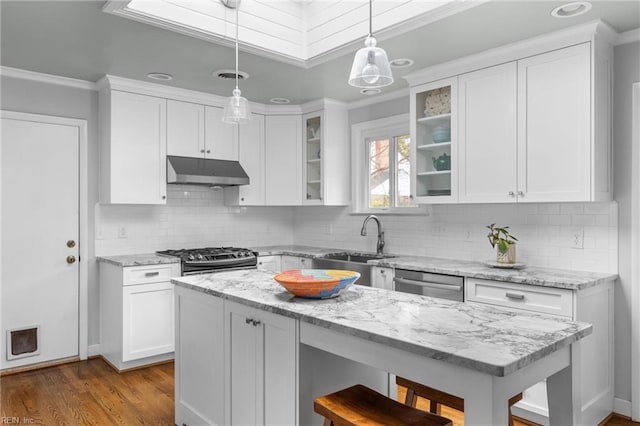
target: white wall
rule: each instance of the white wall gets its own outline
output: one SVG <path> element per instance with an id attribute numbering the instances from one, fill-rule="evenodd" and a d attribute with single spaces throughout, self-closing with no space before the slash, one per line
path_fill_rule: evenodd
<path id="1" fill-rule="evenodd" d="M 640 81 L 640 43 L 636 42 L 616 47 L 614 51 L 614 94 L 613 129 L 615 173 L 614 178 L 615 198 L 619 205 L 619 280 L 616 289 L 615 314 L 615 337 L 616 345 L 615 362 L 616 366 L 615 377 L 615 396 L 626 401 L 631 400 L 631 313 L 632 287 L 640 284 L 631 282 L 631 266 L 633 262 L 639 262 L 639 259 L 631 259 L 631 213 L 632 119 L 640 120 L 640 117 L 632 117 L 632 83 Z"/>
<path id="2" fill-rule="evenodd" d="M 159 250 L 214 246 L 232 246 L 251 247 L 278 244 L 292 244 L 293 240 L 292 221 L 293 209 L 284 207 L 252 207 L 240 208 L 223 206 L 223 191 L 214 191 L 206 187 L 169 185 L 167 193 L 168 199 L 166 205 L 96 205 L 96 233 L 95 250 L 97 256 L 142 253 L 147 253 Z M 127 237 L 120 237 L 120 228 L 124 228 Z"/>

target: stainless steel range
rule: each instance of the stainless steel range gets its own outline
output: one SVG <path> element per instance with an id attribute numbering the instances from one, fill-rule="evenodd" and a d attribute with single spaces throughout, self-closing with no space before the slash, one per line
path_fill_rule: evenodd
<path id="1" fill-rule="evenodd" d="M 179 257 L 181 261 L 182 276 L 215 272 L 222 270 L 251 269 L 257 268 L 257 261 L 258 253 L 252 251 L 244 248 L 226 247 L 209 247 L 204 248 L 172 250 L 158 251 L 157 254 Z"/>

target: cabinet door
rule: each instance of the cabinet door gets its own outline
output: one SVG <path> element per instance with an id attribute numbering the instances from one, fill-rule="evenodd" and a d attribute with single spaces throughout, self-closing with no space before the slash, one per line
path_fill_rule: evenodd
<path id="1" fill-rule="evenodd" d="M 230 397 L 229 406 L 231 412 L 226 424 L 237 425 L 297 425 L 297 401 L 298 389 L 297 374 L 298 364 L 297 341 L 297 326 L 295 320 L 278 315 L 272 314 L 227 301 L 225 307 L 229 330 L 229 345 Z"/>
<path id="2" fill-rule="evenodd" d="M 175 425 L 225 424 L 224 349 L 223 341 L 224 337 L 224 303 L 222 299 L 206 295 L 196 291 L 176 287 L 176 327 L 177 333 L 175 357 Z"/>
<path id="3" fill-rule="evenodd" d="M 590 45 L 587 43 L 531 57 L 518 62 L 518 189 L 519 201 L 535 202 L 546 201 L 586 201 L 590 200 L 591 167 L 590 75 Z"/>
<path id="4" fill-rule="evenodd" d="M 203 105 L 172 100 L 167 100 L 167 154 L 171 155 L 189 157 L 203 157 L 205 152 L 204 127 L 204 113 L 205 109 Z"/>
<path id="5" fill-rule="evenodd" d="M 168 353 L 174 351 L 174 292 L 173 285 L 169 282 L 153 283 L 123 287 L 123 362 L 129 361 L 146 357 Z"/>
<path id="6" fill-rule="evenodd" d="M 266 116 L 265 181 L 266 187 L 265 192 L 267 205 L 301 205 L 302 199 L 302 189 L 301 116 L 297 115 L 288 115 L 284 116 Z"/>
<path id="7" fill-rule="evenodd" d="M 282 270 L 281 261 L 281 256 L 277 255 L 272 256 L 259 256 L 258 261 L 258 269 L 261 269 L 274 272 L 279 272 Z"/>
<path id="8" fill-rule="evenodd" d="M 223 160 L 238 161 L 238 125 L 225 123 L 222 120 L 224 109 L 219 107 L 205 106 L 205 157 Z"/>
<path id="9" fill-rule="evenodd" d="M 381 288 L 389 290 L 393 290 L 394 288 L 393 282 L 394 274 L 394 270 L 391 268 L 372 266 L 372 281 L 371 285 L 375 288 Z"/>
<path id="10" fill-rule="evenodd" d="M 324 179 L 322 162 L 324 161 L 322 140 L 323 140 L 322 130 L 323 126 L 323 114 L 316 112 L 303 116 L 303 121 L 304 125 L 303 132 L 303 144 L 302 144 L 304 192 L 302 200 L 303 204 L 317 205 L 322 203 L 323 197 L 323 183 Z"/>
<path id="11" fill-rule="evenodd" d="M 265 201 L 265 180 L 264 176 L 265 166 L 265 119 L 264 115 L 256 114 L 252 114 L 253 118 L 249 123 L 244 124 L 238 129 L 239 135 L 239 159 L 240 163 L 250 178 L 250 185 L 243 185 L 238 187 L 239 195 L 238 205 L 264 205 Z"/>
<path id="12" fill-rule="evenodd" d="M 107 158 L 103 158 L 106 174 L 102 179 L 108 179 L 108 186 L 103 187 L 106 193 L 101 196 L 104 202 L 123 204 L 166 204 L 166 99 L 113 90 L 111 94 L 110 123 L 110 141 L 102 141 L 111 145 Z"/>
<path id="13" fill-rule="evenodd" d="M 473 202 L 514 202 L 516 194 L 517 168 L 517 64 L 513 62 L 461 75 L 458 79 L 459 85 L 459 148 L 458 152 L 459 164 L 459 201 L 468 203 Z"/>
<path id="14" fill-rule="evenodd" d="M 283 255 L 282 258 L 282 269 L 283 271 L 295 269 L 300 269 L 301 265 L 300 258 L 296 256 L 291 256 Z"/>

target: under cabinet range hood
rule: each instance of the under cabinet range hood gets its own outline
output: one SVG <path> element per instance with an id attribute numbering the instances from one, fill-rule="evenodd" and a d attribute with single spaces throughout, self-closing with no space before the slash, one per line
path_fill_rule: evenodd
<path id="1" fill-rule="evenodd" d="M 167 156 L 167 183 L 172 184 L 188 184 L 205 185 L 215 187 L 246 185 L 250 183 L 249 177 L 238 161 L 234 161 L 186 157 L 174 156 Z"/>

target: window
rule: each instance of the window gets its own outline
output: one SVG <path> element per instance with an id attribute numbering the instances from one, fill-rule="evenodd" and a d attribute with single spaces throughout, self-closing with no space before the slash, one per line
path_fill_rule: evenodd
<path id="1" fill-rule="evenodd" d="M 418 213 L 417 205 L 414 204 L 411 195 L 411 147 L 409 131 L 409 118 L 407 114 L 352 125 L 352 131 L 353 209 L 353 213 Z"/>

